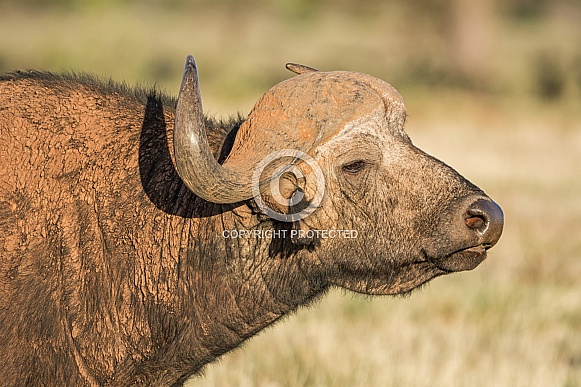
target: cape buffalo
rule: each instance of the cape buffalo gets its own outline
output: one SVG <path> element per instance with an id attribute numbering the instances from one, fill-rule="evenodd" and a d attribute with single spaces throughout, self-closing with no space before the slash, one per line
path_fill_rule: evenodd
<path id="1" fill-rule="evenodd" d="M 335 286 L 367 294 L 403 294 L 439 275 L 476 268 L 499 238 L 503 227 L 503 212 L 486 194 L 448 166 L 415 147 L 404 131 L 406 112 L 402 97 L 390 84 L 365 74 L 341 71 L 324 72 L 300 65 L 286 65 L 298 75 L 271 88 L 257 103 L 248 117 L 219 121 L 203 116 L 196 65 L 192 57 L 188 57 L 178 101 L 154 92 L 135 89 L 83 75 L 57 75 L 34 71 L 14 73 L 0 77 L 0 386 L 76 386 L 181 385 L 192 374 L 285 315 Z"/>

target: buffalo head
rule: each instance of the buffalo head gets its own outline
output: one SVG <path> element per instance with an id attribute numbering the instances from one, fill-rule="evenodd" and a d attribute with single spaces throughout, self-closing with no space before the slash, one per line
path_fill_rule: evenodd
<path id="1" fill-rule="evenodd" d="M 275 86 L 260 99 L 238 131 L 231 151 L 223 164 L 218 164 L 210 151 L 203 123 L 203 115 L 195 62 L 188 57 L 176 112 L 174 142 L 177 169 L 185 184 L 198 196 L 210 202 L 227 204 L 240 203 L 256 210 L 255 199 L 261 212 L 281 215 L 261 218 L 272 228 L 279 222 L 289 222 L 290 238 L 296 248 L 300 247 L 309 266 L 318 269 L 330 284 L 369 294 L 397 294 L 406 292 L 439 275 L 474 268 L 485 259 L 487 250 L 498 242 L 503 226 L 502 209 L 478 188 L 447 165 L 415 147 L 404 130 L 406 110 L 402 97 L 390 84 L 365 74 L 341 71 L 323 72 L 301 65 L 288 64 L 288 69 L 300 74 Z M 352 230 L 342 234 L 336 230 Z"/>

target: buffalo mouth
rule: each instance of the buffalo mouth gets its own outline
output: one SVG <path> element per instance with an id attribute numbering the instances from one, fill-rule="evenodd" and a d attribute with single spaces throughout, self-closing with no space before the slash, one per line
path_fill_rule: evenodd
<path id="1" fill-rule="evenodd" d="M 440 258 L 431 258 L 429 259 L 435 266 L 444 271 L 449 272 L 454 272 L 471 270 L 477 267 L 480 263 L 484 261 L 487 255 L 487 251 L 488 247 L 484 245 L 479 245 L 459 250 Z"/>

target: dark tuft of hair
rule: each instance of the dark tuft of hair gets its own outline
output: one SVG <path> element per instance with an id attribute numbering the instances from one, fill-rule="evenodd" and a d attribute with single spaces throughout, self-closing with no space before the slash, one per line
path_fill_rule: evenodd
<path id="1" fill-rule="evenodd" d="M 53 87 L 57 85 L 60 87 L 67 87 L 74 88 L 80 85 L 101 94 L 119 94 L 136 102 L 144 104 L 151 98 L 159 101 L 166 107 L 175 108 L 177 101 L 177 97 L 169 96 L 155 86 L 131 86 L 124 82 L 120 82 L 109 79 L 103 79 L 93 74 L 84 72 L 75 72 L 71 71 L 62 73 L 54 73 L 46 71 L 28 70 L 23 71 L 19 70 L 5 74 L 0 74 L 0 81 L 16 81 L 25 79 L 29 79 Z M 207 129 L 223 128 L 230 132 L 236 132 L 240 125 L 244 122 L 245 118 L 240 112 L 234 115 L 226 118 L 218 118 L 205 116 L 205 124 Z"/>
<path id="2" fill-rule="evenodd" d="M 103 94 L 118 93 L 125 96 L 143 103 L 150 97 L 154 97 L 161 100 L 165 106 L 175 106 L 177 98 L 168 96 L 156 87 L 130 86 L 127 83 L 115 81 L 111 79 L 103 79 L 93 74 L 82 72 L 77 72 L 71 71 L 58 74 L 46 71 L 28 70 L 18 70 L 4 75 L 0 75 L 0 81 L 15 81 L 24 79 L 28 79 L 49 85 L 59 84 L 65 87 L 69 86 L 73 87 L 81 85 L 89 89 Z"/>

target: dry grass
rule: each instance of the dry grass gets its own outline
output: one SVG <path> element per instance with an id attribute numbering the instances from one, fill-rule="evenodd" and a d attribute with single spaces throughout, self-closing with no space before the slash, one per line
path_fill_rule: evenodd
<path id="1" fill-rule="evenodd" d="M 190 381 L 189 386 L 543 386 L 581 387 L 581 115 L 579 109 L 581 74 L 572 72 L 581 38 L 578 8 L 556 10 L 544 23 L 496 24 L 491 47 L 491 90 L 483 94 L 455 91 L 429 77 L 418 83 L 409 80 L 431 69 L 421 64 L 426 56 L 438 70 L 430 76 L 445 74 L 448 52 L 433 23 L 389 3 L 375 12 L 356 14 L 329 9 L 309 17 L 288 16 L 282 8 L 189 8 L 185 11 L 161 9 L 144 5 L 106 6 L 69 11 L 22 11 L 0 3 L 0 71 L 17 68 L 80 69 L 129 81 L 151 83 L 176 91 L 185 54 L 192 53 L 198 58 L 206 106 L 213 112 L 248 111 L 254 102 L 269 86 L 289 76 L 282 66 L 285 61 L 296 61 L 323 68 L 360 70 L 394 82 L 406 99 L 410 116 L 408 130 L 417 145 L 447 162 L 488 192 L 503 208 L 507 219 L 504 235 L 486 262 L 474 271 L 440 278 L 408 298 L 365 298 L 336 290 L 309 310 L 303 310 L 253 339 L 241 349 L 208 366 L 204 377 Z M 551 102 L 541 102 L 529 95 L 536 90 L 534 60 L 537 52 L 552 52 L 554 70 L 563 67 L 562 95 Z"/>

